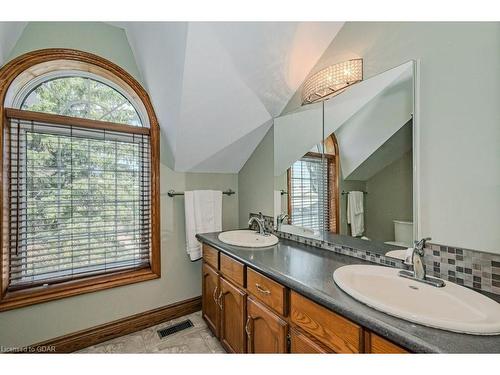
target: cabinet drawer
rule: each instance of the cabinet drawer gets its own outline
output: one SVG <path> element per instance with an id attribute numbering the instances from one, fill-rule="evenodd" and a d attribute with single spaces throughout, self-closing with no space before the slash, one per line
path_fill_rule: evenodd
<path id="1" fill-rule="evenodd" d="M 249 268 L 247 268 L 247 290 L 251 293 L 258 299 L 283 316 L 286 316 L 286 288 L 278 283 L 272 280 Z"/>
<path id="2" fill-rule="evenodd" d="M 338 353 L 359 353 L 362 349 L 362 328 L 356 324 L 311 301 L 297 293 L 292 291 L 290 304 L 291 310 L 291 321 L 299 327 Z"/>
<path id="3" fill-rule="evenodd" d="M 220 252 L 220 270 L 222 275 L 227 278 L 234 282 L 240 286 L 244 287 L 244 277 L 245 273 L 244 272 L 245 266 L 241 263 L 230 257 Z"/>
<path id="4" fill-rule="evenodd" d="M 406 350 L 395 344 L 371 332 L 366 333 L 365 347 L 367 353 L 382 354 L 403 354 L 408 353 Z"/>
<path id="5" fill-rule="evenodd" d="M 331 353 L 331 350 L 322 345 L 318 340 L 314 339 L 296 328 L 292 328 L 290 331 L 290 353 L 295 354 L 318 354 Z"/>
<path id="6" fill-rule="evenodd" d="M 210 246 L 206 244 L 203 244 L 203 258 L 206 263 L 210 265 L 217 270 L 219 269 L 219 251 Z"/>

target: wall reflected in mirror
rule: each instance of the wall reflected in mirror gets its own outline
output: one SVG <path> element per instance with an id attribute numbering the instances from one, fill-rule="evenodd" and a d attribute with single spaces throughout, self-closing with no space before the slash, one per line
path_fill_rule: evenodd
<path id="1" fill-rule="evenodd" d="M 323 205 L 325 201 L 323 187 L 323 147 L 322 143 L 323 133 L 323 102 L 300 107 L 298 110 L 275 119 L 274 124 L 274 153 L 275 157 L 274 170 L 275 180 L 274 215 L 277 229 L 282 231 L 310 237 L 319 237 L 324 226 L 324 209 Z"/>
<path id="2" fill-rule="evenodd" d="M 305 106 L 296 111 L 275 119 L 274 127 L 275 165 L 275 221 L 279 230 L 309 237 L 335 239 L 339 241 L 360 240 L 369 241 L 385 252 L 391 249 L 410 247 L 414 239 L 416 216 L 413 208 L 414 204 L 413 108 L 413 62 L 409 62 L 350 87 L 342 93 L 323 102 Z"/>

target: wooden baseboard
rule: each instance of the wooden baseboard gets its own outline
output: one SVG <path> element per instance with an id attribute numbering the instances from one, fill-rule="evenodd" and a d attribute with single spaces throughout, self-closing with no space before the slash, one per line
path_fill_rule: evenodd
<path id="1" fill-rule="evenodd" d="M 36 352 L 69 353 L 124 335 L 144 329 L 166 321 L 180 317 L 201 310 L 201 296 L 199 296 L 170 305 L 151 310 L 107 323 L 62 336 L 32 345 Z M 39 347 L 46 348 L 53 345 L 54 350 L 35 350 Z"/>

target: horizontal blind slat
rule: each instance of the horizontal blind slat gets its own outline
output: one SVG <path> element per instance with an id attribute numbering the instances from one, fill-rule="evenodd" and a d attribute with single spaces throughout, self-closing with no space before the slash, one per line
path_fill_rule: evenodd
<path id="1" fill-rule="evenodd" d="M 150 162 L 149 135 L 123 132 L 116 129 L 110 130 L 85 128 L 10 118 L 7 135 L 9 164 L 10 237 L 10 259 L 9 274 L 11 287 L 15 289 L 108 272 L 112 270 L 134 269 L 148 265 L 151 241 Z"/>

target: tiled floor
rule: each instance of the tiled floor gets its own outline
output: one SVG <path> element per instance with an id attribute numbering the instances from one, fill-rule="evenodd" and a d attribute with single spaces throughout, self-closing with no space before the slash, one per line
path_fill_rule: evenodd
<path id="1" fill-rule="evenodd" d="M 219 342 L 213 335 L 206 325 L 201 316 L 201 312 L 197 312 L 192 314 L 166 322 L 160 324 L 128 335 L 116 338 L 84 349 L 77 353 L 225 353 Z M 194 326 L 161 339 L 158 337 L 157 330 L 170 326 L 186 319 L 190 319 Z"/>

